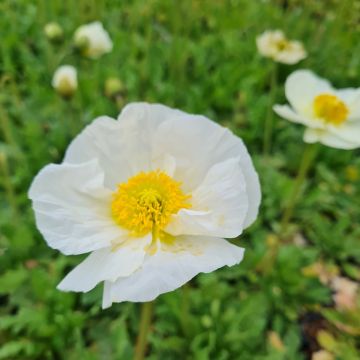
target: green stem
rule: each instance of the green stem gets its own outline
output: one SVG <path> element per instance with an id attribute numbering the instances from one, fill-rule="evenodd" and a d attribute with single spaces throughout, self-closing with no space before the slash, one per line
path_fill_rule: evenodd
<path id="1" fill-rule="evenodd" d="M 293 211 L 295 206 L 303 184 L 306 178 L 308 172 L 315 157 L 317 148 L 317 144 L 308 144 L 306 147 L 301 160 L 297 176 L 295 180 L 293 188 L 286 206 L 283 215 L 281 223 L 281 233 L 285 233 L 289 222 L 293 214 Z"/>
<path id="2" fill-rule="evenodd" d="M 2 174 L 3 185 L 4 187 L 7 200 L 10 206 L 14 216 L 14 218 L 17 218 L 18 211 L 15 193 L 8 165 L 6 153 L 0 152 L 0 174 Z"/>
<path id="3" fill-rule="evenodd" d="M 180 318 L 182 328 L 184 335 L 188 337 L 189 335 L 189 297 L 190 287 L 189 283 L 185 283 L 181 289 L 181 296 L 182 294 L 181 303 L 181 320 Z"/>
<path id="4" fill-rule="evenodd" d="M 21 161 L 24 164 L 22 165 L 28 167 L 25 154 L 23 153 L 21 148 L 16 141 L 16 140 L 13 135 L 13 128 L 10 120 L 8 115 L 3 108 L 1 102 L 0 105 L 0 130 L 3 134 L 4 139 L 7 144 L 13 149 L 16 155 L 17 160 Z M 4 90 L 2 89 L 4 88 L 0 87 L 0 91 Z"/>
<path id="5" fill-rule="evenodd" d="M 277 86 L 277 76 L 278 68 L 277 63 L 274 63 L 271 73 L 270 87 L 269 98 L 269 102 L 266 116 L 265 121 L 265 125 L 263 143 L 263 154 L 268 155 L 271 149 L 273 126 L 273 110 L 272 108 L 274 103 Z"/>
<path id="6" fill-rule="evenodd" d="M 1 106 L 0 109 L 0 126 L 6 143 L 11 146 L 17 150 L 18 150 L 18 146 L 13 136 L 12 130 L 9 119 L 7 115 L 3 110 Z"/>
<path id="7" fill-rule="evenodd" d="M 142 304 L 141 313 L 139 332 L 136 343 L 134 355 L 134 360 L 143 360 L 145 357 L 147 346 L 148 335 L 150 328 L 153 310 L 153 302 L 147 302 Z"/>

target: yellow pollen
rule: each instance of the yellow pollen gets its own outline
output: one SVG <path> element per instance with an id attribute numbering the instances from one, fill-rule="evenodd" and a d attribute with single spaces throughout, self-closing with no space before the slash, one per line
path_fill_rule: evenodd
<path id="1" fill-rule="evenodd" d="M 349 111 L 345 103 L 336 96 L 331 94 L 324 93 L 319 95 L 315 97 L 313 104 L 314 112 L 316 117 L 322 120 L 327 123 L 334 125 L 339 125 L 346 121 L 347 116 Z"/>
<path id="2" fill-rule="evenodd" d="M 290 42 L 288 40 L 284 39 L 282 40 L 280 40 L 276 42 L 276 46 L 278 51 L 283 51 L 288 48 L 290 48 Z"/>
<path id="3" fill-rule="evenodd" d="M 130 178 L 126 183 L 122 183 L 118 185 L 117 189 L 113 194 L 113 198 L 111 204 L 111 209 L 112 215 L 117 224 L 130 231 L 130 234 L 136 236 L 143 236 L 151 232 L 154 238 L 163 238 L 162 231 L 168 224 L 172 215 L 177 213 L 181 208 L 190 208 L 189 200 L 191 196 L 185 195 L 181 189 L 181 183 L 176 181 L 165 173 L 160 171 L 151 171 L 146 173 L 142 172 Z"/>

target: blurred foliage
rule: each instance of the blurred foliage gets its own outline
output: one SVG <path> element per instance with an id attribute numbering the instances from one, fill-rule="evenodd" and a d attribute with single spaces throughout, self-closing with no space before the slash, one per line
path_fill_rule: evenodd
<path id="1" fill-rule="evenodd" d="M 228 127 L 243 138 L 253 156 L 262 182 L 263 200 L 259 220 L 236 243 L 246 248 L 245 260 L 238 266 L 199 276 L 183 289 L 161 296 L 156 302 L 155 318 L 152 327 L 148 359 L 227 359 L 258 360 L 307 359 L 319 348 L 327 349 L 338 359 L 360 359 L 360 305 L 350 311 L 339 310 L 334 306 L 330 288 L 315 276 L 305 276 L 303 270 L 320 260 L 337 267 L 341 275 L 360 281 L 360 162 L 359 151 L 344 151 L 321 147 L 296 209 L 289 236 L 284 240 L 279 237 L 279 222 L 285 202 L 290 192 L 304 146 L 301 128 L 276 117 L 271 157 L 262 157 L 263 122 L 270 105 L 269 88 L 272 63 L 256 54 L 255 37 L 266 29 L 280 28 L 292 38 L 302 40 L 310 56 L 297 66 L 279 66 L 278 83 L 282 84 L 289 73 L 297 68 L 310 68 L 340 87 L 360 86 L 360 1 L 342 0 L 305 1 L 296 0 L 260 1 L 232 0 L 134 1 L 66 0 L 1 0 L 0 5 L 0 291 L 0 359 L 131 359 L 139 320 L 139 305 L 130 303 L 115 304 L 108 310 L 101 310 L 101 285 L 88 294 L 61 293 L 55 287 L 65 273 L 80 261 L 80 257 L 66 257 L 47 247 L 36 229 L 27 191 L 33 177 L 41 167 L 50 162 L 60 162 L 69 141 L 88 123 L 103 113 L 115 117 L 125 102 L 139 100 L 164 103 L 194 113 L 202 113 Z M 95 61 L 80 57 L 72 46 L 72 34 L 80 24 L 100 19 L 115 43 L 113 52 Z M 51 77 L 60 64 L 71 64 L 78 68 L 79 89 L 71 100 L 63 100 L 51 89 Z M 51 42 L 44 33 L 44 26 L 55 21 L 63 31 L 63 36 Z M 279 85 L 276 91 L 276 102 L 285 102 L 283 87 Z"/>

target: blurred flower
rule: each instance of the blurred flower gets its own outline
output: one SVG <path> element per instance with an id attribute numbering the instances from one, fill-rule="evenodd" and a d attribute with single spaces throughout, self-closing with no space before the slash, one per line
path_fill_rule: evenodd
<path id="1" fill-rule="evenodd" d="M 51 164 L 42 169 L 33 182 L 29 191 L 35 213 L 37 226 L 50 246 L 68 255 L 92 252 L 82 263 L 66 276 L 58 286 L 62 291 L 88 292 L 99 283 L 104 281 L 103 307 L 111 306 L 112 302 L 131 301 L 149 301 L 161 294 L 176 289 L 201 272 L 210 272 L 225 265 L 231 266 L 241 262 L 244 250 L 223 239 L 237 236 L 256 219 L 261 196 L 258 177 L 246 148 L 241 140 L 224 128 L 202 116 L 192 115 L 157 104 L 135 103 L 125 107 L 117 121 L 105 116 L 97 119 L 75 138 L 67 150 L 63 163 L 59 165 Z"/>
<path id="2" fill-rule="evenodd" d="M 103 54 L 111 52 L 113 45 L 108 33 L 103 27 L 102 23 L 97 21 L 84 25 L 80 26 L 76 31 L 74 35 L 74 42 L 76 47 L 80 49 L 83 54 L 84 55 L 90 58 L 100 58 Z"/>
<path id="3" fill-rule="evenodd" d="M 344 277 L 336 277 L 332 282 L 331 288 L 336 292 L 333 296 L 333 299 L 337 308 L 343 310 L 350 310 L 356 308 L 356 303 L 357 293 L 359 288 L 359 284 Z"/>
<path id="4" fill-rule="evenodd" d="M 325 350 L 320 350 L 318 351 L 313 353 L 311 359 L 312 360 L 335 360 L 335 359 L 334 355 L 329 352 Z"/>
<path id="5" fill-rule="evenodd" d="M 285 348 L 284 344 L 280 337 L 278 333 L 274 331 L 270 331 L 268 334 L 268 341 L 271 346 L 275 349 L 281 352 L 284 352 Z"/>
<path id="6" fill-rule="evenodd" d="M 274 61 L 286 64 L 295 64 L 301 60 L 306 58 L 307 54 L 301 42 L 297 41 L 288 40 L 282 31 L 278 30 L 271 31 L 269 30 L 263 33 L 256 38 L 256 42 L 259 53 L 263 56 L 273 59 Z"/>
<path id="7" fill-rule="evenodd" d="M 357 167 L 353 165 L 350 165 L 346 167 L 345 172 L 347 180 L 354 182 L 358 180 L 359 180 L 359 171 Z"/>
<path id="8" fill-rule="evenodd" d="M 105 82 L 104 90 L 105 94 L 107 97 L 115 102 L 118 109 L 119 109 L 123 108 L 126 100 L 126 89 L 124 85 L 121 80 L 115 77 L 110 77 L 112 78 L 108 78 Z"/>
<path id="9" fill-rule="evenodd" d="M 78 85 L 77 80 L 77 73 L 76 68 L 70 65 L 61 65 L 55 72 L 52 81 L 52 85 L 59 94 L 65 97 L 71 97 L 76 90 Z"/>
<path id="10" fill-rule="evenodd" d="M 112 78 L 108 78 L 105 82 L 104 91 L 106 96 L 110 98 L 113 98 L 120 94 L 120 95 L 124 92 L 125 88 L 121 80 L 115 77 L 110 77 Z"/>
<path id="11" fill-rule="evenodd" d="M 334 89 L 329 82 L 316 76 L 315 74 L 308 70 L 298 70 L 291 74 L 287 79 L 285 85 L 285 94 L 291 106 L 285 105 L 275 105 L 274 110 L 278 115 L 290 121 L 308 126 L 304 134 L 304 141 L 308 143 L 313 143 L 318 142 L 331 147 L 343 149 L 352 149 L 360 147 L 360 89 L 356 89 L 350 88 L 338 90 Z"/>
<path id="12" fill-rule="evenodd" d="M 25 264 L 26 268 L 31 270 L 32 269 L 36 268 L 39 264 L 37 260 L 31 259 L 27 260 L 26 259 Z"/>
<path id="13" fill-rule="evenodd" d="M 296 233 L 292 239 L 294 244 L 298 247 L 303 248 L 301 247 L 306 247 L 308 244 L 308 240 L 300 233 Z"/>
<path id="14" fill-rule="evenodd" d="M 47 38 L 52 41 L 55 42 L 62 40 L 63 36 L 64 35 L 63 30 L 59 24 L 55 22 L 51 22 L 51 23 L 46 24 L 44 28 L 44 31 Z"/>
<path id="15" fill-rule="evenodd" d="M 302 274 L 307 277 L 317 277 L 321 283 L 325 285 L 329 285 L 334 278 L 338 275 L 339 271 L 338 267 L 336 265 L 324 263 L 324 262 L 320 260 L 310 265 L 303 268 L 302 269 Z"/>

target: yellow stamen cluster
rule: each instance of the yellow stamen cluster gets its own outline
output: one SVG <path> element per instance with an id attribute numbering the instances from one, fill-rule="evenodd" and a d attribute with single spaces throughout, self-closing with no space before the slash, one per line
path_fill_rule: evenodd
<path id="1" fill-rule="evenodd" d="M 169 222 L 172 215 L 177 213 L 181 209 L 190 207 L 189 199 L 191 195 L 185 195 L 181 189 L 181 184 L 173 179 L 163 172 L 159 171 L 151 171 L 146 173 L 142 172 L 132 177 L 125 183 L 119 184 L 117 190 L 114 192 L 111 207 L 112 214 L 117 224 L 126 229 L 134 236 L 143 236 L 151 232 L 155 238 L 160 237 L 160 233 Z"/>
<path id="2" fill-rule="evenodd" d="M 291 47 L 291 43 L 287 40 L 285 39 L 283 39 L 276 42 L 276 47 L 278 51 L 284 51 L 284 50 L 289 48 Z"/>
<path id="3" fill-rule="evenodd" d="M 345 103 L 336 96 L 331 94 L 321 94 L 316 96 L 313 103 L 314 112 L 316 117 L 324 121 L 333 125 L 339 125 L 346 121 L 349 111 Z"/>

